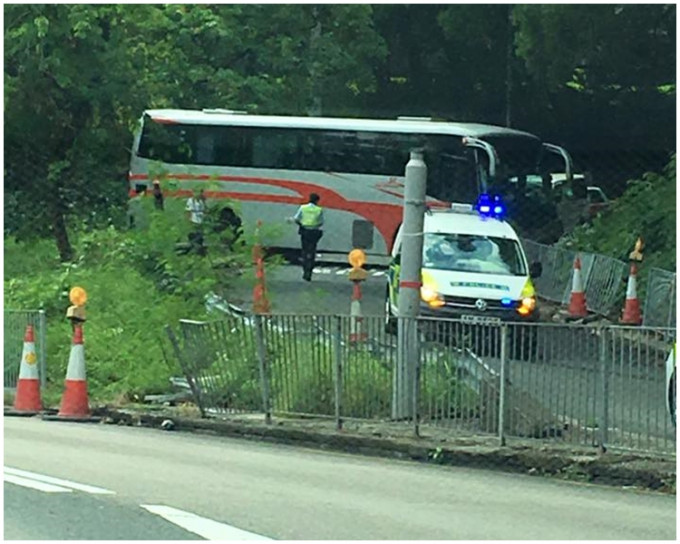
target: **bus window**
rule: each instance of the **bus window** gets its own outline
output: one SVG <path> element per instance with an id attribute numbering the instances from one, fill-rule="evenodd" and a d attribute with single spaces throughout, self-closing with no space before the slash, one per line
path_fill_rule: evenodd
<path id="1" fill-rule="evenodd" d="M 140 141 L 138 155 L 144 158 L 175 164 L 193 163 L 193 127 L 188 125 L 173 125 L 156 123 L 147 117 Z"/>
<path id="2" fill-rule="evenodd" d="M 200 130 L 196 137 L 196 164 L 211 165 L 215 162 L 215 130 Z"/>
<path id="3" fill-rule="evenodd" d="M 298 139 L 289 131 L 262 130 L 260 129 L 247 129 L 253 131 L 252 144 L 252 167 L 280 169 L 294 169 L 297 163 L 298 149 Z"/>
<path id="4" fill-rule="evenodd" d="M 252 139 L 248 130 L 240 127 L 214 127 L 218 133 L 214 165 L 226 166 L 247 167 L 252 165 Z"/>
<path id="5" fill-rule="evenodd" d="M 541 141 L 537 138 L 528 137 L 506 136 L 494 135 L 485 137 L 484 140 L 490 143 L 495 148 L 499 158 L 499 166 L 502 171 L 498 177 L 498 182 L 502 183 L 506 182 L 509 178 L 523 174 L 535 174 L 539 172 L 538 168 L 542 151 Z"/>

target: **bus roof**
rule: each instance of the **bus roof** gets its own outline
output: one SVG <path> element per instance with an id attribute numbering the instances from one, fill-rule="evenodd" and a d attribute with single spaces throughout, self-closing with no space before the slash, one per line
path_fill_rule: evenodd
<path id="1" fill-rule="evenodd" d="M 535 135 L 518 130 L 486 124 L 423 120 L 418 118 L 404 119 L 369 119 L 322 117 L 286 116 L 255 115 L 239 112 L 232 113 L 227 110 L 192 110 L 170 109 L 150 109 L 143 112 L 153 119 L 162 123 L 219 125 L 288 128 L 344 130 L 357 130 L 377 132 L 392 132 L 455 135 L 479 138 L 494 135 L 502 136 L 509 135 L 538 139 Z"/>

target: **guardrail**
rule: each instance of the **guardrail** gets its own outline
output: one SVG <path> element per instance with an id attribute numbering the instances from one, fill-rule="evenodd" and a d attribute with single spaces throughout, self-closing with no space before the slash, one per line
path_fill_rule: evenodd
<path id="1" fill-rule="evenodd" d="M 625 298 L 629 264 L 614 258 L 602 255 L 575 251 L 542 244 L 529 240 L 522 240 L 529 262 L 540 261 L 543 266 L 543 275 L 535 280 L 537 292 L 543 298 L 565 305 L 569 303 L 574 260 L 578 254 L 581 260 L 583 282 L 588 310 L 601 315 L 607 316 L 620 314 Z M 648 280 L 643 307 L 643 325 L 655 327 L 676 327 L 675 304 L 676 274 L 656 268 L 650 268 L 647 273 Z"/>
<path id="2" fill-rule="evenodd" d="M 418 319 L 420 358 L 413 362 L 417 377 L 410 417 L 415 427 L 441 426 L 460 433 L 496 435 L 500 438 L 548 439 L 571 444 L 596 445 L 640 451 L 675 452 L 675 430 L 666 406 L 667 392 L 665 364 L 676 331 L 663 328 L 542 324 L 476 324 Z M 177 333 L 167 328 L 176 355 L 202 414 L 259 413 L 269 422 L 273 415 L 301 415 L 334 418 L 339 429 L 346 419 L 379 420 L 390 419 L 396 398 L 395 371 L 398 367 L 396 337 L 385 333 L 383 318 L 364 318 L 361 324 L 368 340 L 360 343 L 350 343 L 351 316 L 253 316 L 243 315 L 212 322 L 182 321 Z"/>
<path id="3" fill-rule="evenodd" d="M 27 325 L 33 325 L 35 337 L 35 346 L 39 367 L 38 366 L 41 387 L 45 387 L 46 381 L 46 318 L 44 310 L 20 310 L 4 309 L 4 364 L 3 368 L 4 384 L 5 388 L 15 388 L 18 380 L 22 354 L 24 337 Z"/>

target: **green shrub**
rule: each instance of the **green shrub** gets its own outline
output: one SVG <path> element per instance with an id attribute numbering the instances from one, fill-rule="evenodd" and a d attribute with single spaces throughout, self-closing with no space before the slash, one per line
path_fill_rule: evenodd
<path id="1" fill-rule="evenodd" d="M 89 295 L 86 306 L 87 320 L 84 326 L 86 366 L 89 390 L 93 398 L 141 398 L 146 394 L 167 392 L 169 377 L 180 372 L 166 363 L 162 347 L 165 340 L 163 328 L 184 318 L 207 319 L 204 298 L 209 291 L 223 292 L 229 285 L 230 271 L 214 268 L 213 251 L 205 259 L 195 255 L 178 255 L 174 249 L 189 228 L 183 216 L 183 202 L 168 200 L 165 213 L 154 212 L 149 199 L 145 204 L 151 220 L 147 231 L 121 231 L 112 227 L 96 230 L 75 232 L 72 236 L 76 257 L 69 263 L 60 263 L 52 242 L 19 243 L 11 239 L 5 239 L 5 260 L 4 301 L 6 309 L 44 309 L 48 320 L 47 347 L 48 380 L 55 385 L 63 382 L 71 348 L 72 330 L 64 315 L 69 303 L 68 292 L 75 284 L 84 287 Z M 248 247 L 230 256 L 235 263 L 246 263 Z"/>
<path id="2" fill-rule="evenodd" d="M 563 240 L 561 244 L 585 251 L 600 253 L 625 261 L 633 248 L 638 236 L 642 236 L 645 242 L 643 271 L 652 266 L 674 271 L 676 267 L 676 157 L 674 154 L 662 174 L 650 172 L 644 175 L 642 179 L 630 181 L 624 194 L 614 202 L 610 210 L 594 219 L 591 225 L 586 225 L 576 228 L 572 236 Z"/>

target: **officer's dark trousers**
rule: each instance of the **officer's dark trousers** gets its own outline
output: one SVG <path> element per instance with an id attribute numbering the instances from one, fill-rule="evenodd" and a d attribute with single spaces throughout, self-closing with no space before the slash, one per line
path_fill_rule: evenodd
<path id="1" fill-rule="evenodd" d="M 315 265 L 315 258 L 318 241 L 319 241 L 323 233 L 318 229 L 308 229 L 300 227 L 299 232 L 301 239 L 301 247 L 302 251 L 301 258 L 303 273 L 303 278 L 307 280 L 311 280 L 312 272 Z"/>

